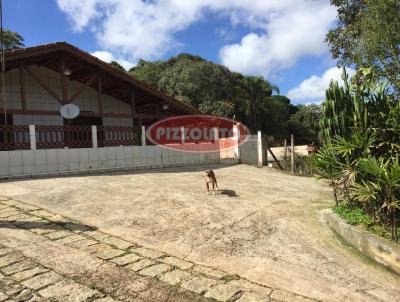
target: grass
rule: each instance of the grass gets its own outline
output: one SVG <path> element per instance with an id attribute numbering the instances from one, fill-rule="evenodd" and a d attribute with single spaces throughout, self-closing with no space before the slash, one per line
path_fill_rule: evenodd
<path id="1" fill-rule="evenodd" d="M 362 225 L 367 227 L 373 223 L 373 221 L 362 209 L 358 208 L 351 208 L 346 205 L 339 205 L 332 210 L 342 218 L 346 220 L 349 224 L 354 225 Z"/>
<path id="2" fill-rule="evenodd" d="M 348 223 L 352 225 L 357 225 L 361 226 L 366 230 L 374 234 L 389 240 L 391 239 L 389 230 L 384 228 L 383 226 L 378 224 L 374 224 L 373 220 L 363 209 L 350 207 L 349 205 L 345 204 L 341 204 L 338 206 L 333 208 L 333 210 L 336 214 L 342 218 Z"/>

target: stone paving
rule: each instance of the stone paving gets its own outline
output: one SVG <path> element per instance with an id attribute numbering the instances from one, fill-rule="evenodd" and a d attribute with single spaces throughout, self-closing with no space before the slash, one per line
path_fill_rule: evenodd
<path id="1" fill-rule="evenodd" d="M 147 278 L 163 284 L 160 288 L 168 287 L 178 295 L 184 293 L 186 295 L 148 300 L 135 295 L 133 298 L 126 295 L 111 295 L 106 292 L 102 292 L 102 287 L 96 283 L 84 284 L 56 272 L 52 269 L 29 258 L 17 251 L 0 245 L 0 302 L 7 301 L 88 301 L 105 302 L 118 301 L 231 301 L 243 302 L 270 301 L 316 301 L 309 298 L 289 292 L 267 287 L 247 280 L 237 275 L 230 275 L 224 272 L 171 256 L 110 235 L 63 216 L 14 200 L 4 197 L 0 197 L 0 226 L 25 230 L 55 243 L 72 248 L 101 260 L 105 263 L 124 268 L 142 278 Z M 156 288 L 158 283 L 153 283 Z"/>
<path id="2" fill-rule="evenodd" d="M 0 301 L 33 301 L 37 302 L 44 301 L 89 301 L 98 302 L 105 301 L 109 302 L 116 301 L 103 293 L 97 291 L 59 274 L 13 250 L 0 245 Z"/>

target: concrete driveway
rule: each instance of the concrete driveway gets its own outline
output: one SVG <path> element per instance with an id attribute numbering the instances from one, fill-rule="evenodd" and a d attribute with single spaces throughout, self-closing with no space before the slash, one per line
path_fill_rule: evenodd
<path id="1" fill-rule="evenodd" d="M 0 194 L 72 218 L 129 241 L 196 263 L 222 270 L 270 287 L 282 289 L 325 301 L 400 301 L 400 278 L 388 272 L 383 268 L 368 261 L 340 242 L 321 220 L 320 210 L 333 205 L 331 194 L 325 182 L 310 178 L 293 176 L 267 168 L 261 169 L 245 165 L 223 166 L 214 166 L 221 192 L 214 196 L 205 194 L 204 172 L 208 167 L 189 167 L 84 176 L 13 181 L 0 183 Z"/>

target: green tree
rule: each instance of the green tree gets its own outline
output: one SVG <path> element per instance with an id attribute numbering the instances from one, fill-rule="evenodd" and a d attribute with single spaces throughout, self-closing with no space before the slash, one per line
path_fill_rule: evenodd
<path id="1" fill-rule="evenodd" d="M 140 80 L 157 89 L 158 89 L 158 84 L 163 73 L 168 65 L 163 61 L 159 61 L 151 62 L 143 60 L 139 60 L 138 64 L 130 69 L 129 72 L 136 78 Z"/>
<path id="2" fill-rule="evenodd" d="M 202 103 L 213 103 L 217 101 L 228 101 L 232 99 L 234 95 L 231 89 L 233 80 L 230 72 L 227 68 L 202 59 L 198 57 L 186 54 L 182 54 L 167 61 L 169 67 L 165 69 L 160 78 L 158 84 L 158 88 L 190 104 L 198 109 Z M 230 113 L 226 111 L 226 116 Z M 209 111 L 206 113 L 213 113 Z M 206 108 L 212 108 L 208 106 Z"/>
<path id="3" fill-rule="evenodd" d="M 294 114 L 290 116 L 289 122 L 289 131 L 294 134 L 297 143 L 304 144 L 308 144 L 313 142 L 319 145 L 319 133 L 320 129 L 319 124 L 322 114 L 321 107 L 320 105 L 313 104 L 308 106 L 299 105 L 299 110 Z"/>
<path id="4" fill-rule="evenodd" d="M 376 66 L 381 76 L 386 77 L 399 92 L 400 88 L 400 0 L 331 0 L 332 5 L 337 6 L 338 16 L 337 26 L 328 32 L 326 39 L 329 43 L 332 55 L 335 59 L 339 59 L 339 65 L 346 65 L 355 64 L 359 67 Z"/>
<path id="5" fill-rule="evenodd" d="M 109 64 L 118 69 L 123 70 L 121 71 L 126 71 L 124 67 L 117 62 L 115 61 L 111 61 Z"/>
<path id="6" fill-rule="evenodd" d="M 5 50 L 9 50 L 21 48 L 25 47 L 23 42 L 24 40 L 23 38 L 19 33 L 13 32 L 9 30 L 3 30 L 3 38 L 4 48 Z"/>
<path id="7" fill-rule="evenodd" d="M 140 60 L 137 65 L 129 71 L 132 75 L 154 87 L 167 93 L 195 107 L 208 114 L 221 116 L 232 117 L 250 127 L 252 131 L 261 130 L 279 140 L 288 135 L 288 127 L 287 123 L 290 113 L 295 111 L 295 107 L 290 104 L 290 100 L 283 96 L 273 95 L 273 92 L 280 92 L 277 87 L 261 77 L 250 77 L 231 71 L 225 67 L 203 59 L 201 57 L 183 53 L 164 61 L 151 62 Z"/>
<path id="8" fill-rule="evenodd" d="M 262 100 L 261 105 L 258 112 L 259 120 L 259 126 L 257 130 L 260 130 L 269 136 L 273 136 L 274 143 L 281 145 L 284 139 L 289 136 L 288 125 L 290 102 L 290 100 L 284 96 L 278 95 L 273 95 Z"/>
<path id="9" fill-rule="evenodd" d="M 244 105 L 243 110 L 249 122 L 249 127 L 252 132 L 258 131 L 261 127 L 261 117 L 267 110 L 268 104 L 267 99 L 272 96 L 273 91 L 279 92 L 279 88 L 267 81 L 263 77 L 247 76 L 241 79 L 240 86 L 242 90 L 241 96 L 243 101 L 242 104 Z"/>

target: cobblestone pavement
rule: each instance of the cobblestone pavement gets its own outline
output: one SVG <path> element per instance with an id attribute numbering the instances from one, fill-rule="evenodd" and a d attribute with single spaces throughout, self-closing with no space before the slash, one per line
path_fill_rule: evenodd
<path id="1" fill-rule="evenodd" d="M 159 252 L 99 231 L 94 228 L 46 210 L 4 197 L 0 197 L 0 301 L 86 301 L 106 302 L 117 301 L 235 301 L 239 302 L 262 301 L 316 301 L 309 298 L 286 291 L 261 285 L 247 280 L 237 275 L 233 275 Z"/>

